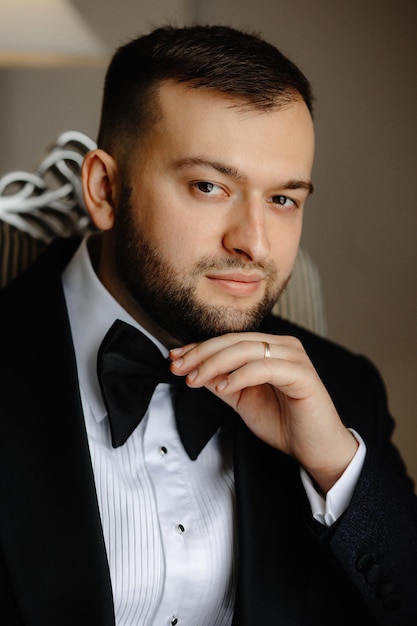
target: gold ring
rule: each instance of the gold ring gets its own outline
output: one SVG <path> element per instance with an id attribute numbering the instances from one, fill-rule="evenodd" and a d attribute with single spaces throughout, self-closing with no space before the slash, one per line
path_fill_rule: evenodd
<path id="1" fill-rule="evenodd" d="M 270 345 L 268 342 L 263 341 L 264 351 L 264 358 L 270 358 L 271 354 L 271 350 Z"/>

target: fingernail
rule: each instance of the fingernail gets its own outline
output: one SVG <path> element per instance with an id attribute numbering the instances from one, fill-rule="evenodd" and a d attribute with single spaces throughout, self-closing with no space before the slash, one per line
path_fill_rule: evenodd
<path id="1" fill-rule="evenodd" d="M 178 347 L 176 348 L 170 349 L 170 356 L 171 354 L 173 358 L 176 358 L 182 354 L 184 350 L 184 347 Z"/>
<path id="2" fill-rule="evenodd" d="M 196 369 L 188 373 L 187 380 L 191 381 L 194 381 L 198 374 L 198 370 Z"/>
<path id="3" fill-rule="evenodd" d="M 184 359 L 183 358 L 179 358 L 172 361 L 171 362 L 172 366 L 175 368 L 180 368 L 182 365 L 184 361 Z"/>
<path id="4" fill-rule="evenodd" d="M 216 387 L 217 391 L 221 391 L 225 389 L 228 384 L 228 379 L 226 378 L 219 383 L 218 383 Z"/>

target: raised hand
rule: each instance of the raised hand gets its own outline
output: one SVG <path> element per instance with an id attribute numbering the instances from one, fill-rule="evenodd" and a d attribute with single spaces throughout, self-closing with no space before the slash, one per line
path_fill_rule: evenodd
<path id="1" fill-rule="evenodd" d="M 205 386 L 235 409 L 254 434 L 270 445 L 294 457 L 306 469 L 323 493 L 327 492 L 341 475 L 355 454 L 358 445 L 354 437 L 343 424 L 326 389 L 299 340 L 289 336 L 279 336 L 261 333 L 230 333 L 196 344 L 190 344 L 170 351 L 172 373 L 187 377 L 187 384 L 192 387 Z"/>

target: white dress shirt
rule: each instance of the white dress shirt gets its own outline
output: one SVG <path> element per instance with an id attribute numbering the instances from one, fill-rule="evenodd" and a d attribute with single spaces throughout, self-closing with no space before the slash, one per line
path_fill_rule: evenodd
<path id="1" fill-rule="evenodd" d="M 182 626 L 229 626 L 232 620 L 235 591 L 237 560 L 235 520 L 235 502 L 232 454 L 218 433 L 213 437 L 195 461 L 191 461 L 184 450 L 177 433 L 169 384 L 161 384 L 157 386 L 145 417 L 124 445 L 116 449 L 112 447 L 107 417 L 96 373 L 97 352 L 104 336 L 117 318 L 139 329 L 153 341 L 166 357 L 169 352 L 127 313 L 104 287 L 97 277 L 91 264 L 85 238 L 63 275 L 63 282 L 76 356 L 80 389 L 112 584 L 117 626 L 177 625 Z M 330 526 L 347 507 L 363 462 L 365 447 L 359 437 L 359 450 L 345 473 L 324 499 L 316 492 L 307 474 L 302 471 L 302 478 L 315 518 Z"/>

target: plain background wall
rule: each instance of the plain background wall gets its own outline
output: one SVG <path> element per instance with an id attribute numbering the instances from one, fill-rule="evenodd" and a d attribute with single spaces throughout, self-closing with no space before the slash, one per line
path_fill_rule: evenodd
<path id="1" fill-rule="evenodd" d="M 411 475 L 417 480 L 417 424 L 415 407 L 417 395 L 417 280 L 417 135 L 416 112 L 417 90 L 417 39 L 415 32 L 417 21 L 417 3 L 413 0 L 363 0 L 359 3 L 351 0 L 210 0 L 72 0 L 85 19 L 111 50 L 131 37 L 167 21 L 179 25 L 198 19 L 257 30 L 300 65 L 312 82 L 316 96 L 317 157 L 314 171 L 315 193 L 307 205 L 303 241 L 320 268 L 326 304 L 330 338 L 370 357 L 379 368 L 387 384 L 390 406 L 397 422 L 395 439 L 406 461 Z M 102 86 L 105 67 L 52 70 L 0 70 L 0 173 L 16 169 L 33 169 L 52 140 L 65 129 L 79 129 L 95 137 L 98 123 Z"/>

